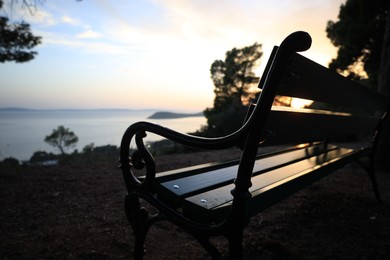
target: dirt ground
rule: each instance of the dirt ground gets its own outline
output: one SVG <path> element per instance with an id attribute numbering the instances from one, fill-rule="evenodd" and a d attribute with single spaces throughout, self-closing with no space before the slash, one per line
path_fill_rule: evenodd
<path id="1" fill-rule="evenodd" d="M 130 259 L 133 242 L 132 232 L 124 215 L 123 204 L 125 189 L 120 171 L 116 167 L 116 162 L 108 161 L 100 161 L 91 163 L 74 163 L 60 166 L 42 167 L 0 168 L 0 259 Z M 254 217 L 245 232 L 244 250 L 246 259 L 390 259 L 390 176 L 389 172 L 379 171 L 377 175 L 384 203 L 380 204 L 375 200 L 367 174 L 356 165 L 351 164 L 332 175 L 299 192 L 273 207 Z M 147 252 L 145 259 L 208 259 L 204 250 L 186 234 L 169 223 L 159 223 L 151 229 L 146 242 Z M 177 156 L 163 156 L 156 159 L 160 170 L 236 156 L 236 152 L 216 153 L 202 152 Z M 222 250 L 226 250 L 226 242 L 222 239 L 218 238 L 214 241 Z"/>

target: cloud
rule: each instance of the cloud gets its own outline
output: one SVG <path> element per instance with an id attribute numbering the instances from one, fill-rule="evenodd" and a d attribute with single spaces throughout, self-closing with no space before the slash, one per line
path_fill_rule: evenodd
<path id="1" fill-rule="evenodd" d="M 49 13 L 42 10 L 38 10 L 35 14 L 29 17 L 30 21 L 34 23 L 38 23 L 43 25 L 46 26 L 52 26 L 56 24 L 57 24 L 57 22 L 53 15 Z"/>
<path id="2" fill-rule="evenodd" d="M 41 9 L 34 9 L 31 11 L 29 11 L 24 8 L 17 8 L 17 9 L 10 11 L 12 15 L 11 19 L 24 20 L 28 23 L 43 26 L 53 26 L 57 24 L 57 20 L 55 18 L 52 14 Z"/>
<path id="3" fill-rule="evenodd" d="M 95 39 L 102 38 L 102 35 L 99 33 L 90 29 L 89 29 L 85 31 L 76 35 L 76 38 L 81 39 Z"/>
<path id="4" fill-rule="evenodd" d="M 71 17 L 64 15 L 66 16 L 62 16 L 61 19 L 61 21 L 67 24 L 68 24 L 72 25 L 77 26 L 81 24 L 78 20 Z"/>
<path id="5" fill-rule="evenodd" d="M 66 47 L 78 49 L 82 51 L 87 53 L 106 54 L 112 55 L 117 54 L 121 54 L 121 55 L 130 53 L 135 50 L 133 47 L 127 45 L 109 42 L 110 41 L 86 41 L 85 38 L 77 38 L 71 35 L 55 33 L 40 31 L 39 34 L 43 36 L 44 42 L 42 43 L 46 44 L 61 45 Z"/>
<path id="6" fill-rule="evenodd" d="M 298 29 L 305 30 L 314 35 L 324 33 L 319 20 L 319 12 L 309 10 L 319 10 L 317 2 L 313 0 L 314 3 L 301 1 L 301 5 L 292 5 L 288 0 L 283 0 L 276 2 L 272 0 L 257 1 L 253 0 L 243 1 L 225 0 L 222 7 L 220 3 L 213 1 L 174 0 L 151 0 L 143 2 L 136 9 L 109 1 L 99 0 L 98 4 L 99 20 L 86 20 L 83 16 L 67 15 L 60 16 L 59 23 L 69 27 L 61 28 L 61 35 L 53 36 L 59 32 L 53 30 L 50 38 L 44 38 L 46 43 L 58 44 L 81 49 L 85 52 L 119 54 L 133 54 L 135 50 L 143 50 L 136 54 L 150 60 L 152 56 L 160 56 L 164 53 L 170 53 L 165 56 L 173 56 L 177 53 L 185 54 L 194 52 L 213 55 L 211 59 L 224 56 L 224 52 L 234 47 L 241 47 L 252 44 L 256 41 L 263 44 L 264 51 L 279 43 L 286 35 Z M 93 39 L 98 39 L 98 41 L 87 41 Z M 309 16 L 311 23 L 307 22 Z M 316 39 L 322 39 L 316 35 Z"/>

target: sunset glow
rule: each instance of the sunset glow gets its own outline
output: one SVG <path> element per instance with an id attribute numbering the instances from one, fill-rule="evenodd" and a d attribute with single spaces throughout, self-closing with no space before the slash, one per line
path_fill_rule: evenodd
<path id="1" fill-rule="evenodd" d="M 296 98 L 292 98 L 291 101 L 290 106 L 294 108 L 304 108 L 309 106 L 314 102 L 311 100 Z"/>
<path id="2" fill-rule="evenodd" d="M 32 31 L 37 35 L 42 36 L 42 43 L 36 50 L 39 54 L 33 61 L 23 64 L 6 63 L 1 65 L 0 107 L 22 107 L 46 109 L 57 108 L 155 108 L 178 111 L 201 111 L 213 105 L 214 87 L 210 78 L 210 66 L 214 60 L 224 59 L 225 53 L 235 47 L 239 48 L 251 45 L 255 42 L 261 43 L 264 54 L 256 74 L 260 76 L 273 46 L 279 44 L 292 31 L 303 30 L 311 34 L 313 40 L 312 49 L 302 54 L 325 66 L 335 56 L 336 50 L 326 36 L 325 30 L 327 21 L 337 19 L 338 11 L 344 0 L 292 1 L 285 0 L 277 1 L 239 1 L 151 0 L 144 1 L 138 0 L 130 1 L 126 0 L 110 1 L 105 0 L 77 1 L 68 1 L 44 1 L 33 16 L 27 11 L 18 10 L 12 16 L 22 18 L 31 24 Z"/>

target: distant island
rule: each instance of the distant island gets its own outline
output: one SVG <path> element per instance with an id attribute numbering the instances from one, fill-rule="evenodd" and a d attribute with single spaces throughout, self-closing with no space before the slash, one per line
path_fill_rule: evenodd
<path id="1" fill-rule="evenodd" d="M 204 112 L 194 113 L 182 113 L 164 112 L 155 112 L 155 113 L 148 117 L 148 119 L 173 119 L 189 117 L 197 117 L 204 116 L 203 113 Z"/>

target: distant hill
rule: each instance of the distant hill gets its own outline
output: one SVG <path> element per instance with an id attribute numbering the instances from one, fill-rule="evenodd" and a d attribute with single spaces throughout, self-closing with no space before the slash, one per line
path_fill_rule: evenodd
<path id="1" fill-rule="evenodd" d="M 190 117 L 195 117 L 204 116 L 203 113 L 204 112 L 194 113 L 181 113 L 163 112 L 155 112 L 155 113 L 148 117 L 148 119 L 172 119 Z"/>

